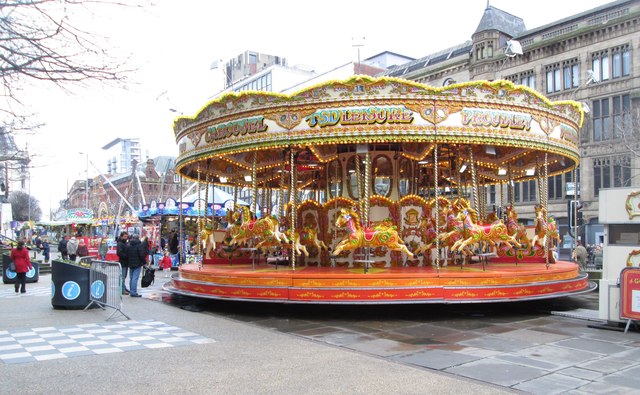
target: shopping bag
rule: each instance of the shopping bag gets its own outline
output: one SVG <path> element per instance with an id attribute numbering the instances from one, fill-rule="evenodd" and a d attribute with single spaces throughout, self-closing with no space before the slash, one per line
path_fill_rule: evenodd
<path id="1" fill-rule="evenodd" d="M 155 269 L 148 267 L 143 267 L 143 275 L 141 281 L 141 286 L 144 288 L 148 287 L 152 284 L 153 284 L 155 277 Z"/>

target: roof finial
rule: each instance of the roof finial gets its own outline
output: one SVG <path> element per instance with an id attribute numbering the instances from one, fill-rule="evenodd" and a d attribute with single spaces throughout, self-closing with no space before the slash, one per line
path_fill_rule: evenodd
<path id="1" fill-rule="evenodd" d="M 490 6 L 489 2 L 490 4 L 490 0 L 487 0 L 487 4 L 486 8 L 488 9 Z"/>

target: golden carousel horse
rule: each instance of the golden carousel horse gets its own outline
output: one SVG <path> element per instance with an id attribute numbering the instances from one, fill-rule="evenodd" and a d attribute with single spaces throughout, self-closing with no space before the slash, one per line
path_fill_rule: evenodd
<path id="1" fill-rule="evenodd" d="M 321 251 L 323 247 L 326 251 L 328 248 L 324 242 L 318 238 L 317 230 L 309 226 L 305 226 L 303 230 L 300 232 L 299 236 L 300 242 L 302 245 L 307 247 L 314 246 L 320 251 Z"/>
<path id="2" fill-rule="evenodd" d="M 335 223 L 335 227 L 347 227 L 347 235 L 338 244 L 334 250 L 332 255 L 336 256 L 345 250 L 354 250 L 361 247 L 370 247 L 374 248 L 379 247 L 386 247 L 392 250 L 401 251 L 407 254 L 410 258 L 414 257 L 413 253 L 409 251 L 404 242 L 399 236 L 394 226 L 379 225 L 374 228 L 369 227 L 362 229 L 359 220 L 358 215 L 351 209 L 342 208 L 338 217 Z"/>
<path id="3" fill-rule="evenodd" d="M 546 214 L 546 210 L 543 206 L 536 205 L 535 208 L 536 215 L 535 220 L 535 234 L 531 242 L 532 246 L 538 246 L 542 248 L 547 244 L 547 236 L 549 236 L 551 244 L 549 248 L 554 248 L 554 239 L 558 244 L 561 241 L 556 223 L 553 218 L 547 218 Z"/>
<path id="4" fill-rule="evenodd" d="M 520 247 L 521 245 L 513 236 L 509 235 L 505 224 L 500 219 L 498 222 L 487 225 L 477 225 L 477 213 L 471 208 L 466 208 L 458 213 L 458 219 L 463 222 L 463 226 L 462 239 L 455 242 L 451 248 L 451 251 L 462 251 L 469 250 L 472 244 L 495 247 L 499 244 L 506 244 L 512 250 L 514 245 Z"/>
<path id="5" fill-rule="evenodd" d="M 202 254 L 204 259 L 208 259 L 211 258 L 210 253 L 216 249 L 216 243 L 214 238 L 214 234 L 213 227 L 206 219 L 200 218 L 198 221 L 200 244 L 200 251 Z"/>
<path id="6" fill-rule="evenodd" d="M 522 245 L 529 245 L 530 241 L 527 235 L 525 226 L 517 221 L 518 215 L 515 209 L 511 204 L 506 207 L 507 221 L 507 228 L 509 235 L 514 236 L 517 241 Z"/>
<path id="7" fill-rule="evenodd" d="M 248 208 L 243 206 L 241 209 L 241 223 L 232 227 L 232 239 L 228 245 L 245 244 L 250 240 L 256 238 L 262 241 L 272 236 L 278 241 L 282 243 L 287 242 L 286 238 L 280 231 L 278 221 L 274 218 L 270 216 L 257 220 L 252 220 L 250 213 Z"/>
<path id="8" fill-rule="evenodd" d="M 264 239 L 255 246 L 259 249 L 273 250 L 279 247 L 293 249 L 297 255 L 304 254 L 307 258 L 309 255 L 308 251 L 305 245 L 301 244 L 300 239 L 298 232 L 294 233 L 293 243 L 290 236 L 291 232 L 288 229 L 285 234 L 287 240 L 284 243 L 279 240 L 273 235 L 271 235 Z"/>
<path id="9" fill-rule="evenodd" d="M 422 217 L 418 228 L 422 230 L 423 235 L 421 244 L 414 252 L 415 255 L 428 253 L 430 251 L 435 248 L 435 243 L 438 233 L 436 228 L 435 219 L 433 215 L 433 208 L 435 205 L 435 198 L 431 198 L 427 203 L 427 211 L 426 216 Z M 440 219 L 439 224 L 440 230 L 443 231 L 446 229 L 446 208 L 450 206 L 451 202 L 445 197 L 438 197 Z"/>

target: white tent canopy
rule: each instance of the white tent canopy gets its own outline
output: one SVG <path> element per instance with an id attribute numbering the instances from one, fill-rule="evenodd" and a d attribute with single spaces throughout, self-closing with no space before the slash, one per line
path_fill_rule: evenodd
<path id="1" fill-rule="evenodd" d="M 210 203 L 213 195 L 213 203 L 215 204 L 224 205 L 228 201 L 233 201 L 233 194 L 228 193 L 221 189 L 210 185 L 208 196 L 209 203 Z M 200 196 L 200 199 L 205 199 L 206 193 L 204 189 L 198 194 L 197 192 L 187 196 L 181 201 L 186 202 L 195 202 Z M 249 206 L 249 203 L 239 199 L 237 201 L 237 205 L 242 205 Z"/>

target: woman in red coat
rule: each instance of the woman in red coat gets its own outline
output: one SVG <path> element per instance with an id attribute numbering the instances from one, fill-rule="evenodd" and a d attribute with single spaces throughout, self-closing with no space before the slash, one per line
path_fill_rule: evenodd
<path id="1" fill-rule="evenodd" d="M 20 293 L 26 293 L 26 273 L 33 268 L 30 261 L 29 254 L 28 250 L 24 246 L 24 241 L 21 240 L 17 242 L 17 247 L 11 250 L 10 259 L 14 262 L 16 274 L 15 291 L 17 294 L 20 287 Z"/>

